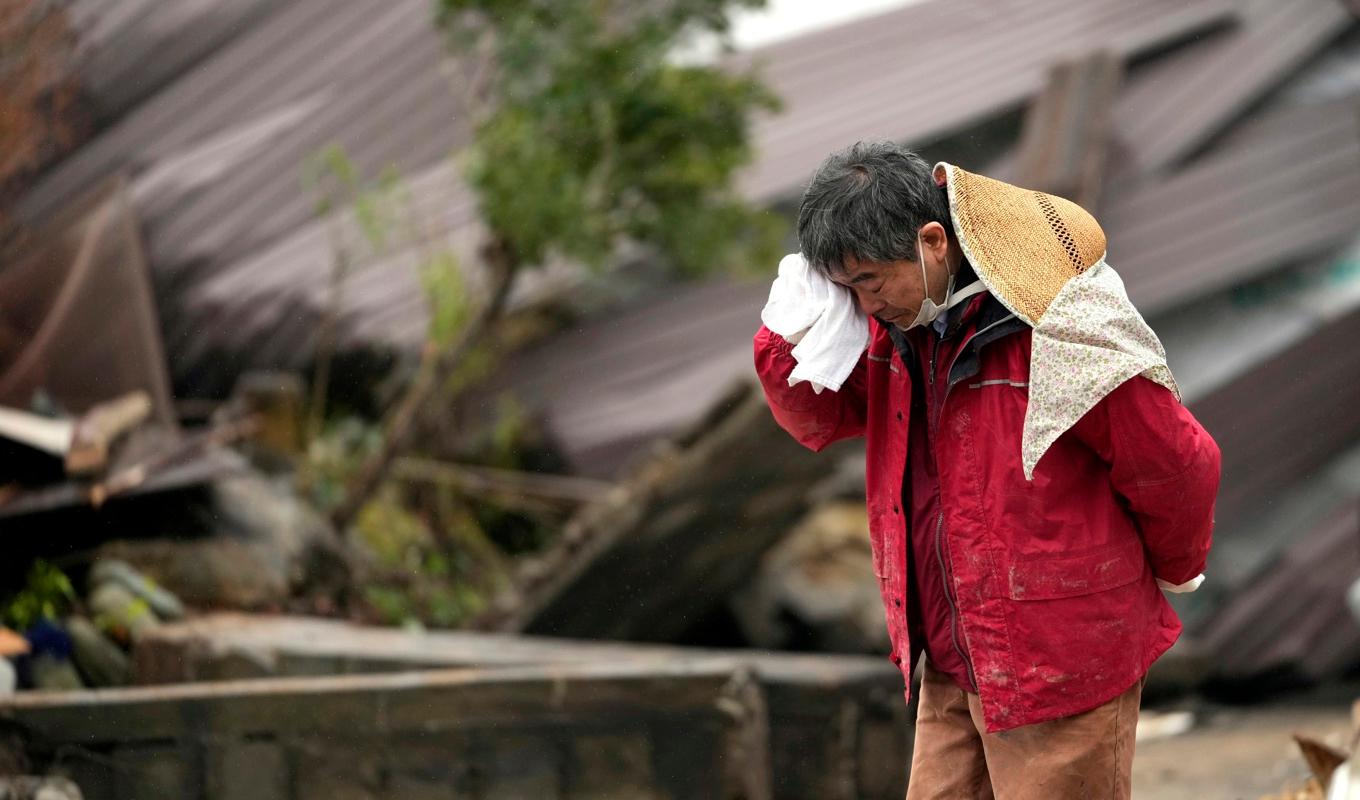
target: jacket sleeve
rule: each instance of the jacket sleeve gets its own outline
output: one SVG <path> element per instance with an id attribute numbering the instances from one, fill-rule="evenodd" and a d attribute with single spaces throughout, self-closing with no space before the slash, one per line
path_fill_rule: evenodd
<path id="1" fill-rule="evenodd" d="M 1134 376 L 1104 398 L 1073 427 L 1072 431 L 1110 465 L 1111 482 L 1125 499 L 1141 533 L 1156 577 L 1172 584 L 1181 584 L 1204 572 L 1212 537 L 1214 507 L 1220 479 L 1221 453 L 1213 439 L 1169 389 L 1143 376 Z"/>
<path id="2" fill-rule="evenodd" d="M 797 364 L 791 353 L 793 344 L 761 325 L 754 338 L 755 368 L 769 407 L 776 421 L 800 443 L 813 451 L 820 451 L 832 442 L 864 435 L 867 397 L 866 390 L 867 361 L 865 354 L 861 354 L 859 361 L 839 391 L 824 390 L 817 394 L 806 381 L 790 387 L 786 379 Z"/>

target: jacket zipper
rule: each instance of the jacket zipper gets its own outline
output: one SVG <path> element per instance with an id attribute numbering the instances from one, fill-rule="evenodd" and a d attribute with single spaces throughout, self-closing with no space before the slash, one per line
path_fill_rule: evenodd
<path id="1" fill-rule="evenodd" d="M 942 484 L 937 458 L 936 468 L 937 504 L 938 514 L 934 540 L 935 552 L 942 576 L 943 589 L 950 613 L 950 627 L 951 643 L 956 653 L 964 663 L 974 692 L 978 691 L 975 675 L 969 656 L 960 644 L 958 637 L 958 610 L 951 591 L 952 578 L 942 546 L 944 517 L 943 511 Z M 940 339 L 937 335 L 931 352 L 929 381 L 932 395 L 936 393 L 937 380 L 935 368 Z M 937 414 L 931 425 L 931 437 L 938 447 L 938 422 L 941 415 Z"/>
<path id="2" fill-rule="evenodd" d="M 937 459 L 937 497 L 938 513 L 935 537 L 935 550 L 942 574 L 946 600 L 950 610 L 950 624 L 951 642 L 956 652 L 964 663 L 974 692 L 979 692 L 973 666 L 969 656 L 959 643 L 957 631 L 959 622 L 957 608 L 951 590 L 952 578 L 944 555 L 943 536 L 943 527 L 944 521 L 942 491 L 942 482 L 939 478 L 940 472 Z M 942 418 L 945 402 L 953 385 L 947 377 L 945 394 L 940 401 L 932 428 L 932 440 L 938 444 L 938 423 Z M 959 355 L 974 338 L 1009 318 L 1010 314 L 980 330 L 975 332 L 957 348 L 949 366 L 950 373 Z M 936 382 L 935 366 L 940 339 L 937 335 L 932 352 L 930 366 L 930 384 L 934 394 Z"/>

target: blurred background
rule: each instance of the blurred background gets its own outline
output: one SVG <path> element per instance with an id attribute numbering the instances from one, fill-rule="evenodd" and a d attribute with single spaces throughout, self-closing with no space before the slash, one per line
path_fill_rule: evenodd
<path id="1" fill-rule="evenodd" d="M 594 0 L 3 0 L 0 25 L 0 784 L 16 797 L 155 798 L 902 798 L 915 716 L 893 663 L 869 553 L 861 442 L 808 453 L 775 425 L 754 382 L 750 345 L 780 255 L 799 249 L 790 225 L 804 183 L 824 156 L 863 137 L 900 140 L 935 160 L 1072 198 L 1102 220 L 1112 265 L 1164 344 L 1187 403 L 1223 449 L 1223 478 L 1206 584 L 1173 599 L 1186 633 L 1150 676 L 1135 763 L 1135 797 L 1317 797 L 1355 746 L 1350 706 L 1360 690 L 1360 12 L 1355 0 L 845 0 Z"/>

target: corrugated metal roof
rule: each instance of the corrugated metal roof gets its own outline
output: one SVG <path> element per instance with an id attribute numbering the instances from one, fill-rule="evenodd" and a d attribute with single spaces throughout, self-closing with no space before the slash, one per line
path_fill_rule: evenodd
<path id="1" fill-rule="evenodd" d="M 1262 570 L 1204 625 L 1204 644 L 1209 653 L 1215 678 L 1239 680 L 1268 675 L 1317 680 L 1352 669 L 1360 648 L 1360 627 L 1356 626 L 1346 604 L 1346 591 L 1360 570 L 1360 501 L 1353 497 L 1332 511 L 1325 519 L 1293 539 L 1291 547 Z"/>
<path id="2" fill-rule="evenodd" d="M 761 121 L 755 129 L 760 159 L 741 181 L 748 195 L 763 202 L 794 194 L 827 154 L 856 140 L 875 136 L 922 143 L 1018 105 L 1041 89 L 1051 62 L 1105 47 L 1123 58 L 1230 18 L 1237 11 L 1233 3 L 1198 0 L 1151 0 L 1132 4 L 1121 0 L 1028 0 L 1024 2 L 947 2 L 936 0 L 775 45 L 749 58 L 766 64 L 761 73 L 787 104 L 784 114 Z"/>
<path id="3" fill-rule="evenodd" d="M 284 0 L 236 0 L 226 3 L 215 0 L 118 0 L 74 0 L 69 8 L 81 55 L 79 69 L 82 94 L 92 102 L 98 120 L 117 119 L 133 105 L 181 75 L 196 62 L 254 26 L 285 5 Z"/>
<path id="4" fill-rule="evenodd" d="M 734 381 L 752 376 L 752 337 L 759 325 L 759 312 L 769 291 L 767 284 L 734 283 L 722 280 L 667 289 L 617 310 L 611 310 L 512 359 L 487 392 L 489 396 L 508 386 L 546 420 L 548 431 L 575 469 L 592 476 L 615 477 L 620 467 L 652 441 L 688 426 L 733 386 Z"/>
<path id="5" fill-rule="evenodd" d="M 1135 172 L 1160 170 L 1188 156 L 1217 134 L 1339 34 L 1356 23 L 1353 15 L 1336 0 L 1295 0 L 1291 2 L 1245 3 L 1242 23 L 1237 28 L 1199 46 L 1187 48 L 1145 71 L 1124 92 L 1114 110 L 1114 127 L 1123 146 L 1131 157 L 1124 167 Z"/>
<path id="6" fill-rule="evenodd" d="M 462 129 L 455 95 L 441 69 L 444 46 L 432 28 L 430 5 L 422 0 L 359 0 L 339 5 L 323 0 L 299 0 L 238 37 L 60 164 L 24 198 L 20 211 L 28 218 L 37 218 L 60 206 L 86 186 L 120 168 L 129 168 L 136 181 L 157 168 L 161 171 L 154 194 L 141 187 L 139 208 L 159 212 L 142 216 L 153 266 L 163 283 L 178 283 L 193 265 L 229 263 L 314 217 L 317 199 L 302 188 L 304 161 L 332 141 L 345 147 L 362 174 L 375 175 L 389 164 L 408 174 L 444 157 L 459 143 Z"/>
<path id="7" fill-rule="evenodd" d="M 1249 279 L 1289 261 L 1304 258 L 1347 240 L 1355 233 L 1360 215 L 1360 98 L 1354 97 L 1324 104 L 1280 109 L 1257 124 L 1232 147 L 1215 153 L 1188 169 L 1166 177 L 1151 177 L 1136 188 L 1123 187 L 1110 193 L 1100 217 L 1109 239 L 1109 259 L 1123 277 L 1131 297 L 1145 313 L 1157 313 L 1194 298 Z"/>
<path id="8" fill-rule="evenodd" d="M 1193 412 L 1218 443 L 1223 455 L 1223 470 L 1216 517 L 1221 527 L 1232 529 L 1261 501 L 1295 480 L 1305 478 L 1360 439 L 1360 350 L 1350 344 L 1360 340 L 1360 309 L 1352 311 L 1192 405 Z"/>
<path id="9" fill-rule="evenodd" d="M 35 219 L 69 201 L 79 190 L 122 166 L 129 169 L 167 326 L 166 344 L 178 379 L 214 372 L 212 361 L 234 356 L 236 365 L 298 365 L 312 353 L 308 335 L 320 315 L 332 257 L 324 221 L 315 220 L 315 199 L 301 187 L 304 159 L 332 140 L 345 146 L 362 174 L 373 175 L 390 163 L 410 178 L 433 229 L 466 245 L 475 235 L 475 205 L 454 169 L 440 161 L 465 139 L 457 100 L 440 67 L 446 55 L 426 0 L 358 0 L 338 6 L 326 0 L 297 0 L 250 27 L 61 164 L 26 197 L 21 211 Z M 758 161 L 742 180 L 758 200 L 793 193 L 827 151 L 868 133 L 904 138 L 937 136 L 1035 92 L 1050 60 L 1100 42 L 1128 54 L 1227 17 L 1234 7 L 1225 0 L 1161 0 L 1133 5 L 1114 0 L 1071 4 L 1058 0 L 1026 0 L 1005 4 L 937 0 L 756 51 L 774 87 L 787 98 L 787 113 L 761 121 L 756 129 Z M 352 278 L 342 335 L 371 335 L 406 348 L 418 343 L 424 327 L 424 300 L 410 271 L 413 253 L 366 260 Z M 130 23 L 119 30 L 123 42 L 137 30 Z"/>

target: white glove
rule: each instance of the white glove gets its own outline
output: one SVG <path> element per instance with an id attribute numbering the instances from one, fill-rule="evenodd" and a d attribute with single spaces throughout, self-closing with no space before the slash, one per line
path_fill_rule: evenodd
<path id="1" fill-rule="evenodd" d="M 1204 574 L 1200 574 L 1194 578 L 1184 583 L 1178 584 L 1172 584 L 1161 579 L 1156 579 L 1159 587 L 1165 591 L 1175 593 L 1180 593 L 1193 592 L 1202 584 L 1205 579 Z"/>

